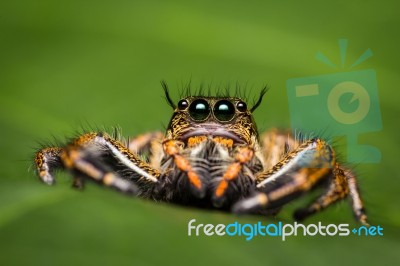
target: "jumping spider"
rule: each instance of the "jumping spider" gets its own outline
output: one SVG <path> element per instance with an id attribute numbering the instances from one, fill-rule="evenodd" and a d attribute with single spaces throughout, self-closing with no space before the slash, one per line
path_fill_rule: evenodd
<path id="1" fill-rule="evenodd" d="M 299 141 L 288 133 L 274 129 L 267 132 L 259 137 L 252 114 L 260 104 L 265 93 L 265 87 L 261 92 L 258 100 L 252 108 L 248 108 L 242 99 L 235 97 L 214 97 L 192 96 L 181 99 L 177 105 L 171 100 L 166 83 L 162 83 L 168 103 L 173 108 L 173 114 L 165 135 L 160 132 L 147 133 L 128 141 L 120 140 L 102 132 L 93 132 L 82 135 L 61 148 L 54 147 L 44 148 L 36 153 L 35 161 L 39 178 L 47 184 L 54 184 L 54 169 L 67 169 L 73 177 L 73 187 L 82 188 L 84 181 L 88 180 L 143 198 L 205 208 L 212 208 L 239 213 L 266 214 L 276 214 L 283 206 L 321 184 L 326 187 L 325 192 L 306 207 L 295 211 L 294 216 L 295 220 L 302 220 L 311 215 L 350 195 L 352 202 L 352 209 L 357 220 L 363 224 L 367 224 L 367 219 L 360 196 L 355 175 L 336 161 L 335 152 L 324 140 L 317 138 Z"/>

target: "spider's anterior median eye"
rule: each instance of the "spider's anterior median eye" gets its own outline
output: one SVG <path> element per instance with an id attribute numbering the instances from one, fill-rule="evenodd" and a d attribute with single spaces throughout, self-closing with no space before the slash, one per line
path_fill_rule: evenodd
<path id="1" fill-rule="evenodd" d="M 239 102 L 238 102 L 236 106 L 238 110 L 238 111 L 243 112 L 245 112 L 247 110 L 247 106 L 245 102 L 241 101 Z"/>
<path id="2" fill-rule="evenodd" d="M 214 114 L 216 118 L 220 121 L 229 121 L 234 117 L 235 113 L 235 108 L 233 104 L 230 101 L 226 100 L 221 100 L 217 102 L 214 107 Z"/>
<path id="3" fill-rule="evenodd" d="M 189 105 L 187 100 L 183 99 L 179 101 L 178 104 L 178 109 L 181 110 L 185 110 L 188 106 Z"/>
<path id="4" fill-rule="evenodd" d="M 200 121 L 204 120 L 209 116 L 210 112 L 210 110 L 209 105 L 207 101 L 203 99 L 197 99 L 190 104 L 189 111 L 190 116 L 195 120 Z"/>

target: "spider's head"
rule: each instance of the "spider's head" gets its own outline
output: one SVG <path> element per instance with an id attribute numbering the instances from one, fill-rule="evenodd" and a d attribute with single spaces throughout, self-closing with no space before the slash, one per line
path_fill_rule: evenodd
<path id="1" fill-rule="evenodd" d="M 246 103 L 242 99 L 235 97 L 215 97 L 191 96 L 181 99 L 176 106 L 169 96 L 168 89 L 165 83 L 163 85 L 167 101 L 174 110 L 171 120 L 167 129 L 167 138 L 179 140 L 185 143 L 191 138 L 196 137 L 219 137 L 223 139 L 231 140 L 235 143 L 240 144 L 249 144 L 258 138 L 257 128 L 252 115 L 253 111 L 259 106 L 266 91 L 265 87 L 261 92 L 258 100 L 252 108 L 248 108 Z"/>

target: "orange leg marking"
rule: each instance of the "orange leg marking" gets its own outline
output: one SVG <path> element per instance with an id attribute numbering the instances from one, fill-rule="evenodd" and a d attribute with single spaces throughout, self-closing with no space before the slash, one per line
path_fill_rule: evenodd
<path id="1" fill-rule="evenodd" d="M 190 164 L 189 160 L 180 155 L 177 142 L 173 140 L 170 140 L 164 143 L 164 149 L 166 153 L 174 158 L 175 165 L 182 171 L 187 173 L 188 178 L 190 183 L 195 187 L 200 190 L 202 187 L 202 183 L 199 176 L 198 176 L 196 172 L 194 172 Z"/>
<path id="2" fill-rule="evenodd" d="M 221 197 L 223 195 L 226 190 L 228 186 L 228 181 L 224 180 L 222 180 L 219 184 L 216 190 L 215 194 L 217 197 Z"/>
<path id="3" fill-rule="evenodd" d="M 250 161 L 253 157 L 254 155 L 254 151 L 249 148 L 245 147 L 239 149 L 235 157 L 235 162 L 228 166 L 227 170 L 225 172 L 222 177 L 222 179 L 218 185 L 215 192 L 215 196 L 217 197 L 221 197 L 226 191 L 228 187 L 229 182 L 237 178 L 237 177 L 242 169 L 243 164 L 245 164 Z"/>
<path id="4" fill-rule="evenodd" d="M 234 179 L 238 175 L 242 168 L 242 165 L 238 162 L 231 164 L 227 169 L 223 176 L 223 179 L 226 180 L 230 180 Z"/>
<path id="5" fill-rule="evenodd" d="M 192 171 L 188 171 L 187 173 L 190 183 L 194 185 L 197 189 L 201 189 L 202 188 L 202 184 L 200 179 L 198 175 L 194 172 Z"/>

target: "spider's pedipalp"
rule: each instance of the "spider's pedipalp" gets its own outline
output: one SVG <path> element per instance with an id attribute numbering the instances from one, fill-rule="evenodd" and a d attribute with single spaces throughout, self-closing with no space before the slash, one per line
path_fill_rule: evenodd
<path id="1" fill-rule="evenodd" d="M 227 199 L 227 193 L 229 186 L 233 185 L 234 181 L 238 180 L 239 177 L 242 172 L 245 165 L 251 161 L 254 157 L 254 150 L 248 147 L 239 147 L 234 157 L 234 161 L 228 164 L 223 173 L 222 177 L 219 179 L 214 191 L 212 199 L 214 206 L 222 206 Z"/>
<path id="2" fill-rule="evenodd" d="M 207 183 L 203 175 L 200 175 L 198 171 L 199 169 L 194 168 L 190 160 L 181 154 L 180 142 L 175 140 L 166 140 L 163 145 L 164 151 L 168 156 L 172 157 L 175 165 L 179 170 L 186 174 L 187 178 L 189 182 L 192 193 L 199 198 L 204 198 L 207 188 Z"/>

